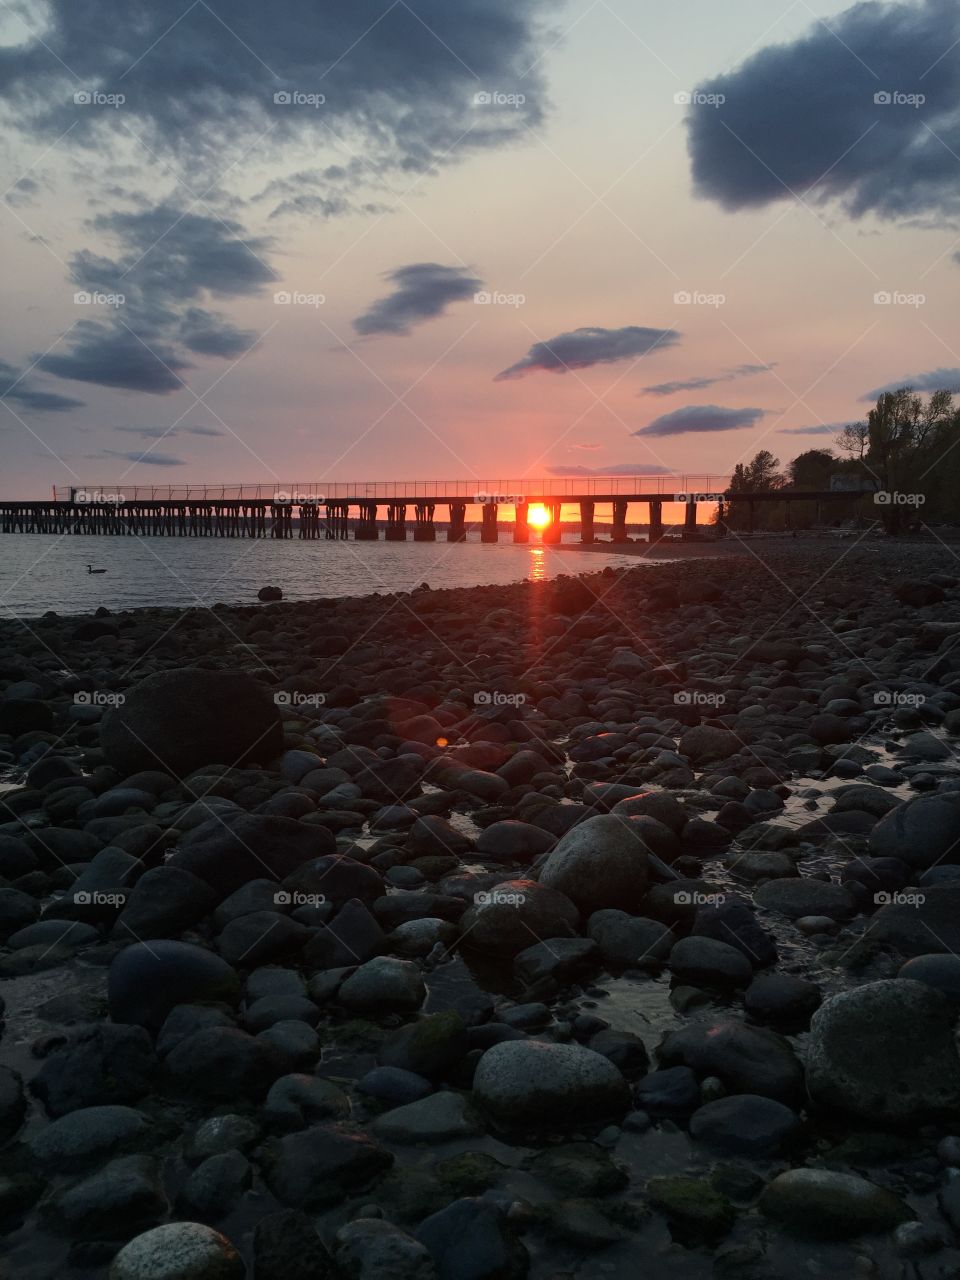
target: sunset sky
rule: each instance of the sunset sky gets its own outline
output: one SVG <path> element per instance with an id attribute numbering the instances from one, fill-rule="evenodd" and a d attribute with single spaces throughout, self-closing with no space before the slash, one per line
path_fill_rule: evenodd
<path id="1" fill-rule="evenodd" d="M 960 387 L 960 9 L 953 0 L 855 6 L 818 0 L 682 0 L 656 5 L 627 0 L 350 0 L 231 0 L 31 0 L 2 6 L 0 96 L 7 119 L 4 140 L 2 430 L 3 496 L 46 497 L 52 485 L 442 478 L 480 480 L 622 472 L 724 476 L 762 447 L 786 461 L 807 448 L 832 445 L 838 426 L 864 416 L 870 397 L 886 386 Z"/>

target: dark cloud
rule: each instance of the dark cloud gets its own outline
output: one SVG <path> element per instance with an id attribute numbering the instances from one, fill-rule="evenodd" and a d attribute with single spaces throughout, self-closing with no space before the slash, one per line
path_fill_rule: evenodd
<path id="1" fill-rule="evenodd" d="M 372 304 L 368 310 L 353 321 L 353 328 L 362 335 L 383 334 L 406 335 L 415 325 L 443 314 L 450 303 L 471 299 L 482 286 L 482 281 L 468 274 L 467 269 L 431 263 L 418 263 L 398 268 L 385 274 L 385 278 L 395 287 L 392 293 Z"/>
<path id="2" fill-rule="evenodd" d="M 212 427 L 200 426 L 189 426 L 179 425 L 175 427 L 138 427 L 122 426 L 114 429 L 118 432 L 135 435 L 148 439 L 172 439 L 179 435 L 189 435 L 209 437 L 220 437 L 226 433 Z"/>
<path id="3" fill-rule="evenodd" d="M 676 330 L 628 326 L 617 329 L 609 329 L 598 327 L 585 327 L 559 335 L 551 340 L 534 344 L 524 358 L 494 377 L 496 382 L 521 378 L 538 369 L 558 373 L 644 356 L 655 349 L 673 346 L 681 336 Z"/>
<path id="4" fill-rule="evenodd" d="M 589 468 L 584 466 L 568 465 L 551 466 L 546 469 L 551 475 L 559 477 L 599 477 L 625 475 L 661 475 L 672 474 L 669 468 L 657 465 L 650 465 L 638 463 L 623 463 L 605 467 Z"/>
<path id="5" fill-rule="evenodd" d="M 704 389 L 717 384 L 755 376 L 772 371 L 778 366 L 776 362 L 768 364 L 745 364 L 716 375 L 693 378 L 685 381 L 676 381 L 657 384 L 643 388 L 641 395 L 667 396 L 680 392 Z"/>
<path id="6" fill-rule="evenodd" d="M 237 328 L 221 314 L 196 304 L 206 298 L 230 299 L 257 295 L 278 277 L 263 256 L 273 249 L 272 239 L 245 235 L 243 225 L 233 220 L 197 214 L 167 203 L 142 210 L 97 215 L 90 224 L 93 231 L 119 242 L 120 254 L 113 258 L 85 249 L 75 254 L 71 262 L 71 280 L 83 293 L 104 295 L 120 299 L 110 320 L 83 320 L 72 329 L 65 350 L 42 356 L 38 367 L 58 377 L 163 395 L 183 386 L 179 375 L 193 367 L 192 355 L 237 360 L 255 344 L 257 334 Z"/>
<path id="7" fill-rule="evenodd" d="M 633 434 L 637 436 L 664 437 L 690 433 L 705 433 L 727 431 L 753 426 L 765 416 L 766 410 L 754 408 L 735 409 L 708 405 L 684 407 L 662 416 Z"/>
<path id="8" fill-rule="evenodd" d="M 71 334 L 71 349 L 66 353 L 54 351 L 40 357 L 37 363 L 42 370 L 61 378 L 122 389 L 162 394 L 180 390 L 184 383 L 178 375 L 193 367 L 176 349 L 154 341 L 147 344 L 117 322 L 107 324 L 95 321 L 83 321 L 76 325 Z"/>
<path id="9" fill-rule="evenodd" d="M 9 187 L 3 198 L 12 207 L 22 207 L 32 204 L 41 190 L 41 185 L 37 180 L 29 175 L 25 175 Z"/>
<path id="10" fill-rule="evenodd" d="M 695 191 L 731 210 L 760 206 L 798 194 L 817 201 L 837 200 L 853 217 L 872 212 L 889 219 L 934 212 L 941 218 L 960 209 L 960 48 L 960 7 L 952 0 L 926 0 L 920 3 L 878 3 L 868 0 L 814 25 L 801 39 L 760 50 L 729 74 L 718 75 L 697 87 L 700 93 L 724 96 L 720 107 L 692 104 L 688 113 L 689 143 Z M 875 102 L 876 94 L 924 95 L 925 103 L 914 107 L 902 101 Z"/>
<path id="11" fill-rule="evenodd" d="M 780 434 L 789 435 L 808 435 L 812 436 L 829 435 L 836 435 L 842 428 L 844 424 L 823 424 L 788 428 L 782 428 Z"/>
<path id="12" fill-rule="evenodd" d="M 955 393 L 960 393 L 960 368 L 939 368 L 929 372 L 909 375 L 897 381 L 891 382 L 867 392 L 859 398 L 864 402 L 875 401 L 880 395 L 907 388 L 915 392 L 926 393 L 942 390 L 948 390 Z"/>
<path id="13" fill-rule="evenodd" d="M 363 155 L 372 173 L 387 167 L 419 173 L 456 160 L 466 152 L 522 136 L 526 127 L 541 122 L 544 106 L 540 56 L 547 44 L 540 20 L 555 7 L 551 0 L 456 0 L 406 0 L 388 5 L 387 0 L 277 0 L 271 5 L 255 0 L 207 0 L 188 6 L 181 0 L 152 0 L 149 5 L 128 0 L 48 0 L 48 23 L 24 46 L 0 50 L 0 92 L 14 105 L 19 123 L 60 136 L 71 123 L 85 143 L 125 138 L 124 125 L 158 149 L 198 168 L 222 163 L 225 148 L 235 141 L 244 152 L 259 136 L 273 154 L 287 143 L 315 148 L 348 136 L 352 152 Z M 473 105 L 478 91 L 524 95 L 523 105 Z M 122 106 L 73 103 L 77 91 L 125 95 Z"/>
<path id="14" fill-rule="evenodd" d="M 0 399 L 12 401 L 25 410 L 40 412 L 64 412 L 84 407 L 84 402 L 43 390 L 38 390 L 25 380 L 21 380 L 21 375 L 15 367 L 4 361 L 0 361 Z"/>
<path id="15" fill-rule="evenodd" d="M 187 465 L 184 460 L 168 455 L 151 452 L 142 452 L 135 451 L 127 452 L 105 449 L 102 455 L 104 457 L 122 460 L 137 464 L 162 467 L 174 467 Z"/>

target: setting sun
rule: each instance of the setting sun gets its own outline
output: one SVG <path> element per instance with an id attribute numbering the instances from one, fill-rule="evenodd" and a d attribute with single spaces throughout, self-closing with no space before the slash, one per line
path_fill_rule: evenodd
<path id="1" fill-rule="evenodd" d="M 535 504 L 530 507 L 528 513 L 527 522 L 530 527 L 537 529 L 545 529 L 551 522 L 551 516 L 548 510 L 541 504 Z"/>

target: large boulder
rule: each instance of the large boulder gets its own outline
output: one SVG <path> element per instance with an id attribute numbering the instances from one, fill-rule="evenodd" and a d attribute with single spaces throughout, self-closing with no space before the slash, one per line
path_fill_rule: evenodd
<path id="1" fill-rule="evenodd" d="M 269 691 L 251 676 L 241 672 L 222 672 L 185 668 L 152 674 L 124 694 L 124 702 L 108 710 L 101 721 L 100 742 L 108 762 L 125 775 L 142 770 L 162 770 L 180 778 L 207 764 L 235 766 L 271 760 L 283 750 L 283 734 L 281 717 Z"/>
<path id="2" fill-rule="evenodd" d="M 812 1100 L 869 1121 L 917 1125 L 938 1117 L 960 1117 L 960 1062 L 954 1032 L 957 1011 L 949 998 L 925 984 L 902 979 L 870 983 L 828 999 L 812 1018 L 807 1058 L 807 1085 Z"/>
<path id="3" fill-rule="evenodd" d="M 694 766 L 728 759 L 742 749 L 744 744 L 737 734 L 729 730 L 707 725 L 700 725 L 687 730 L 682 736 L 679 743 L 679 751 L 689 759 Z"/>
<path id="4" fill-rule="evenodd" d="M 564 894 L 586 915 L 608 907 L 629 911 L 638 908 L 646 890 L 648 879 L 648 862 L 646 849 L 643 842 L 628 820 L 609 814 L 595 816 L 580 823 L 564 835 L 545 861 L 540 874 L 540 883 Z"/>
<path id="5" fill-rule="evenodd" d="M 109 1274 L 109 1280 L 242 1280 L 246 1270 L 239 1254 L 228 1239 L 208 1226 L 192 1222 L 172 1222 L 157 1227 L 137 1236 L 124 1246 L 114 1258 Z"/>
<path id="6" fill-rule="evenodd" d="M 308 861 L 336 852 L 335 838 L 325 827 L 303 824 L 292 818 L 246 813 L 239 811 L 216 816 L 194 828 L 183 837 L 168 863 L 199 877 L 225 897 L 249 881 L 266 877 L 282 880 Z"/>
<path id="7" fill-rule="evenodd" d="M 892 951 L 909 957 L 933 953 L 960 953 L 960 883 L 945 883 L 916 891 L 905 892 L 877 912 L 863 936 L 850 953 L 850 962 L 855 965 L 870 958 L 879 949 Z"/>
<path id="8" fill-rule="evenodd" d="M 859 1176 L 824 1169 L 798 1168 L 779 1174 L 765 1189 L 760 1201 L 761 1212 L 797 1234 L 828 1239 L 852 1237 L 864 1233 L 889 1231 L 915 1215 L 895 1194 Z"/>
<path id="9" fill-rule="evenodd" d="M 475 1100 L 495 1124 L 504 1129 L 575 1128 L 590 1122 L 622 1118 L 630 1103 L 629 1086 L 619 1069 L 606 1057 L 580 1046 L 528 1039 L 500 1043 L 487 1050 L 478 1063 L 473 1083 Z"/>
<path id="10" fill-rule="evenodd" d="M 877 856 L 897 858 L 914 868 L 926 869 L 940 863 L 960 861 L 960 793 L 947 792 L 919 796 L 901 804 L 881 818 L 870 834 L 870 851 Z"/>

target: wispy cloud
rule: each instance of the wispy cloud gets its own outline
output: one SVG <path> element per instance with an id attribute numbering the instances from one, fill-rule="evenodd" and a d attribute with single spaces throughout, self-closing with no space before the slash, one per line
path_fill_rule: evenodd
<path id="1" fill-rule="evenodd" d="M 753 426 L 765 416 L 767 410 L 756 408 L 737 409 L 706 405 L 684 407 L 662 416 L 632 434 L 637 436 L 664 437 L 690 433 L 708 433 L 735 430 Z"/>
<path id="2" fill-rule="evenodd" d="M 628 326 L 616 329 L 608 329 L 600 327 L 585 327 L 561 334 L 547 341 L 534 344 L 523 359 L 496 375 L 495 382 L 518 379 L 538 370 L 560 373 L 601 364 L 613 363 L 646 355 L 655 349 L 673 346 L 680 340 L 680 333 L 671 329 L 659 329 L 636 326 Z"/>

